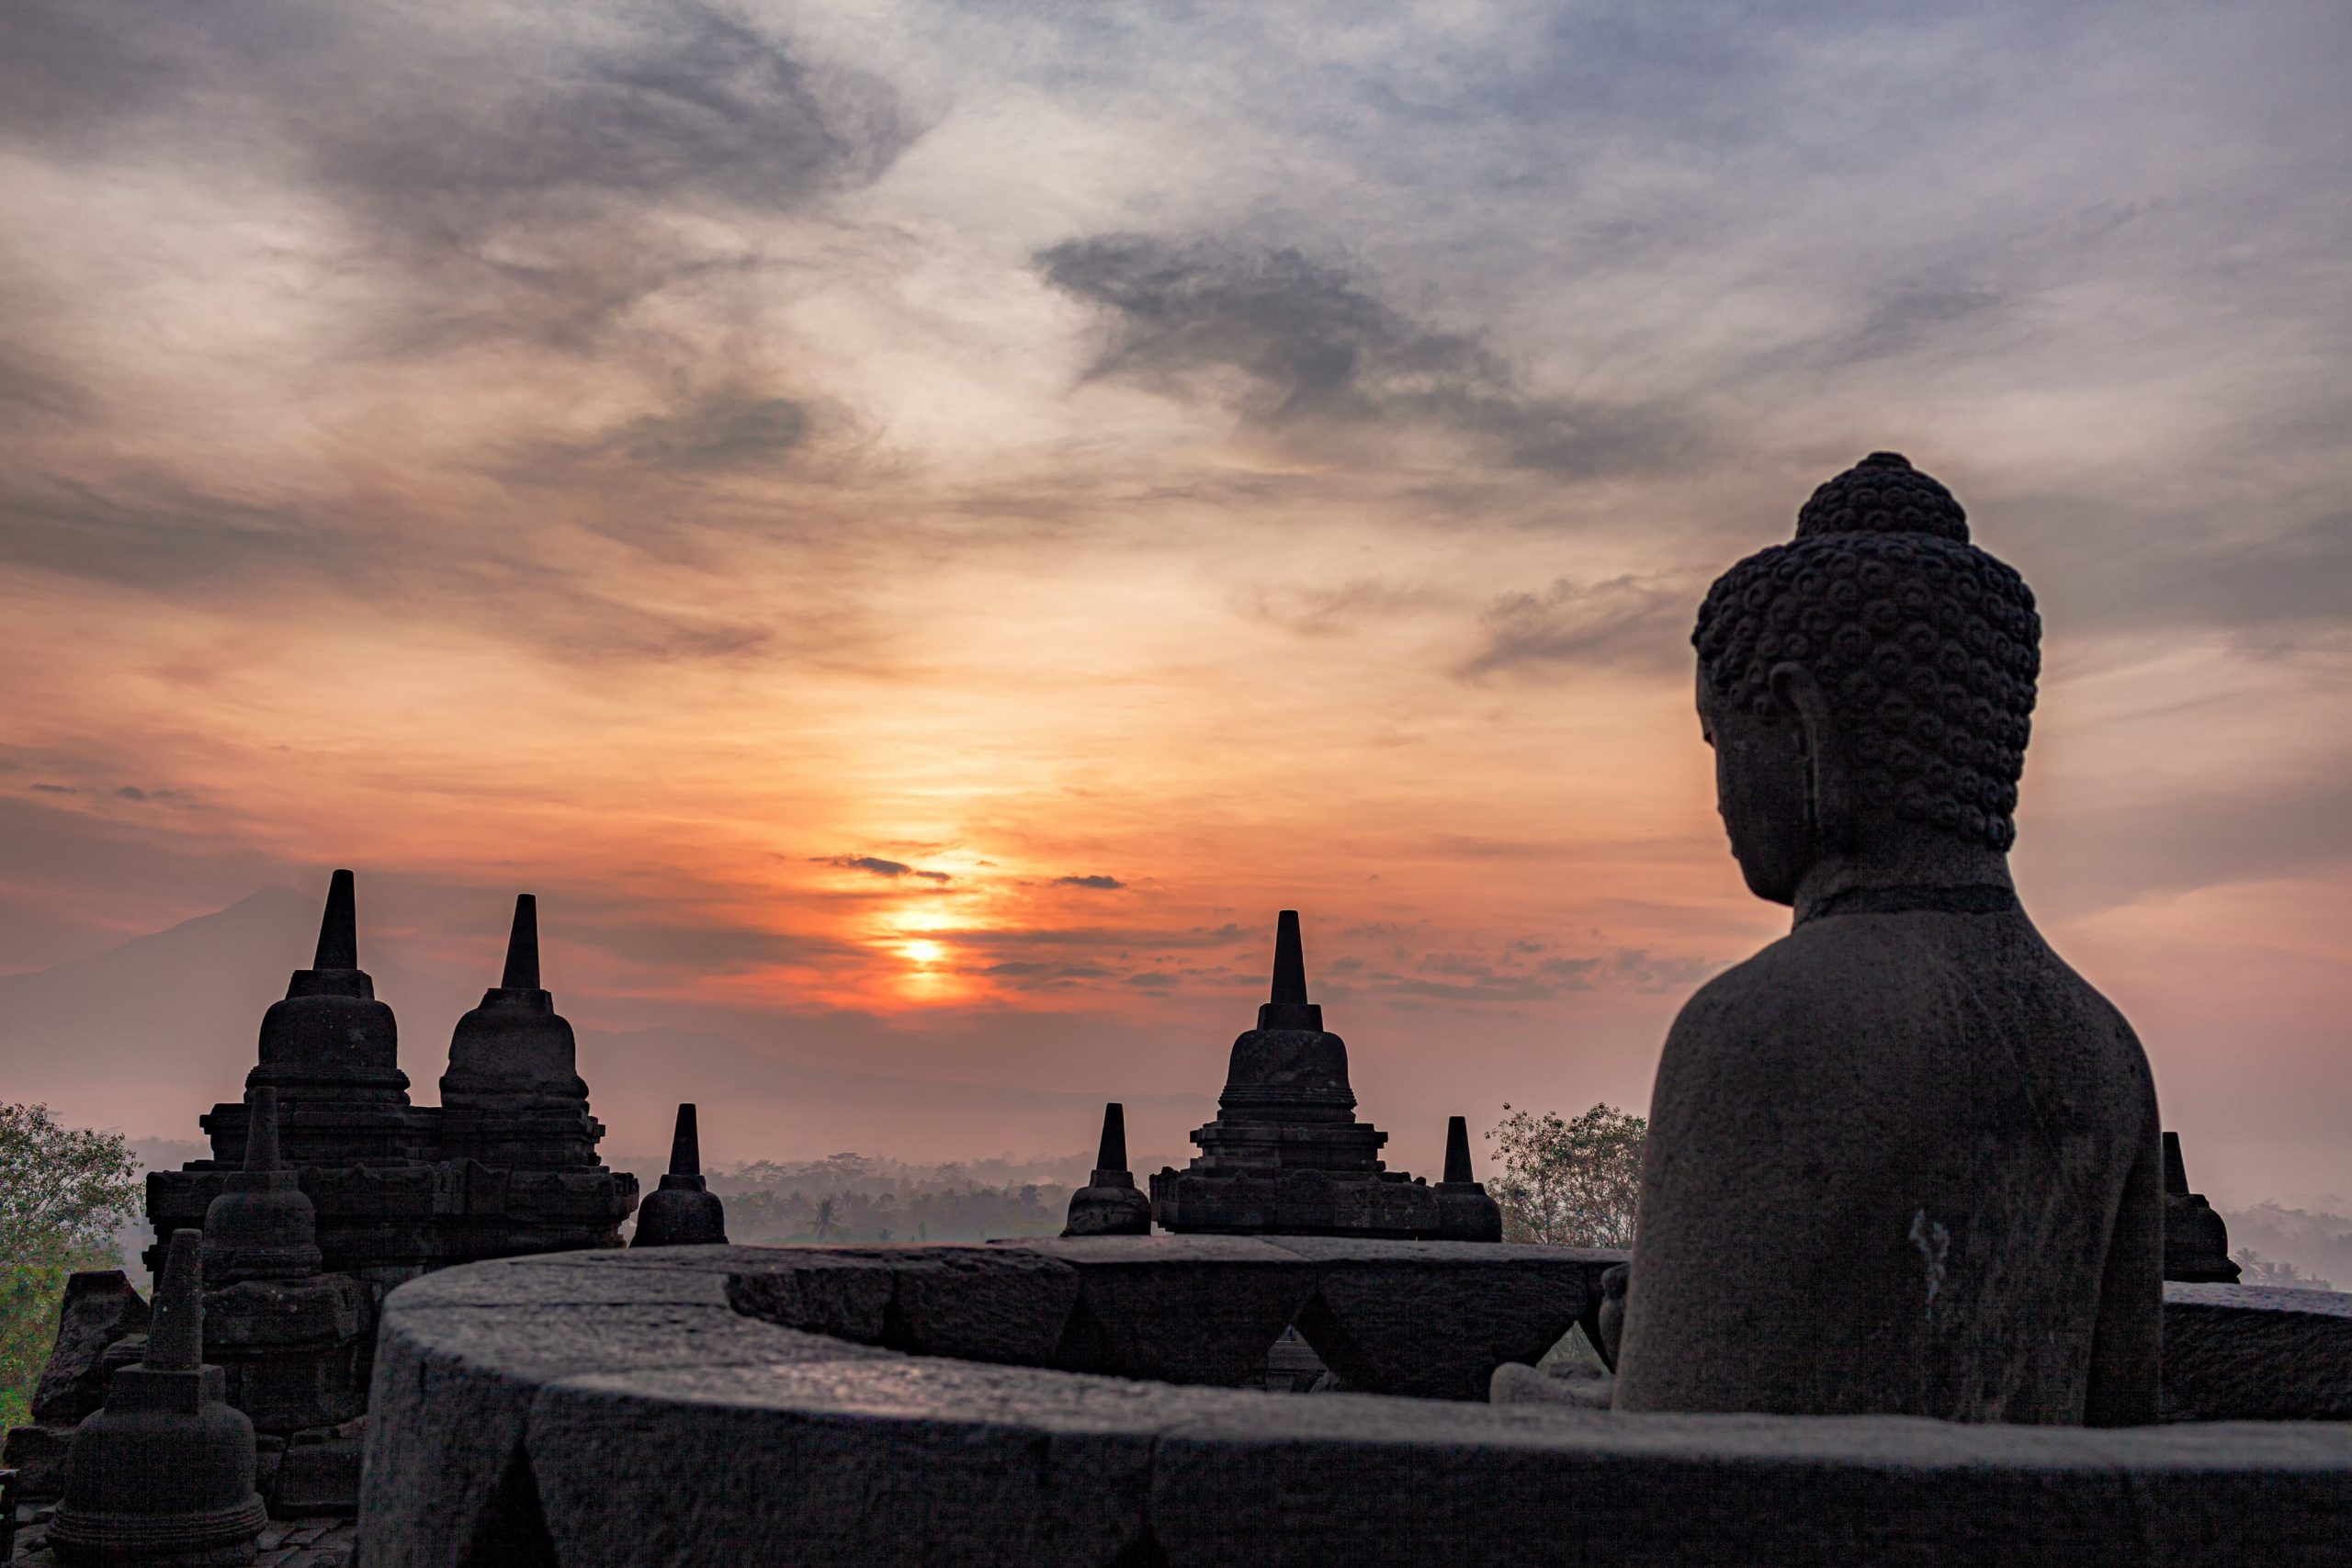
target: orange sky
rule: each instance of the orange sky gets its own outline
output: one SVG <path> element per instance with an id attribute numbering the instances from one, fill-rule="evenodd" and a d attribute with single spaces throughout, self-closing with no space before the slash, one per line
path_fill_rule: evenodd
<path id="1" fill-rule="evenodd" d="M 2017 865 L 2051 937 L 2141 1028 L 2200 1187 L 2233 1201 L 2346 1192 L 2349 791 L 2342 719 L 2352 597 L 2341 11 L 2279 4 L 2242 14 L 1994 6 L 1922 20 L 1672 23 L 1641 8 L 1012 12 L 926 5 L 307 12 L 246 0 L 155 26 L 34 5 L 0 56 L 0 1077 L 80 1119 L 181 1137 L 233 1080 L 254 1019 L 205 1018 L 208 1055 L 157 1039 L 103 1072 L 9 1024 L 5 984 L 345 864 L 360 868 L 364 938 L 444 988 L 402 1013 L 405 1062 L 426 1100 L 458 992 L 489 982 L 508 893 L 539 892 L 559 1004 L 585 1029 L 696 1028 L 728 1042 L 695 1097 L 714 1158 L 812 1156 L 728 1057 L 1090 1097 L 1209 1096 L 1261 991 L 1274 909 L 1305 909 L 1312 976 L 1398 1165 L 1430 1167 L 1446 1113 L 1645 1101 L 1659 1038 L 1681 996 L 1786 923 L 1745 896 L 1721 840 L 1689 692 L 1688 622 L 1712 573 L 1787 532 L 1810 486 L 1873 447 L 1899 448 L 1959 492 L 1984 544 L 2027 573 L 2051 629 Z M 1056 1111 L 910 1133 L 901 1158 L 1058 1151 Z M 601 1100 L 619 1147 L 658 1148 L 666 1104 Z M 1140 1149 L 1176 1157 L 1192 1107 L 1136 1115 Z M 266 996 L 303 954 L 255 942 L 249 966 Z"/>

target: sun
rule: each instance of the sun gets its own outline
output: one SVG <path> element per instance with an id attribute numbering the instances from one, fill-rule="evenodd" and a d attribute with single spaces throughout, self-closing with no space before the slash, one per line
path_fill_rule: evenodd
<path id="1" fill-rule="evenodd" d="M 946 948 L 938 942 L 923 939 L 915 939 L 904 943 L 901 950 L 904 956 L 917 964 L 927 966 L 938 964 L 946 956 Z"/>

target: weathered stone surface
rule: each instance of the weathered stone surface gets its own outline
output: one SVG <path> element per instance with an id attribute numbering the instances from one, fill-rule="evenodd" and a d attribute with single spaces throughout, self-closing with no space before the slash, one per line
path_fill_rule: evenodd
<path id="1" fill-rule="evenodd" d="M 2352 1293 L 2218 1284 L 2170 1283 L 2165 1286 L 2164 1380 L 2168 1416 L 2207 1421 L 2352 1419 Z"/>
<path id="2" fill-rule="evenodd" d="M 18 1496 L 27 1503 L 48 1503 L 61 1496 L 64 1489 L 66 1462 L 74 1427 L 68 1425 L 34 1423 L 8 1428 L 0 1453 L 0 1467 L 17 1472 Z"/>
<path id="3" fill-rule="evenodd" d="M 1615 1252 L 1458 1242 L 1412 1242 L 1270 1236 L 1268 1242 L 1315 1265 L 1316 1292 L 1296 1319 L 1297 1327 L 1326 1364 L 1353 1390 L 1440 1399 L 1485 1400 L 1495 1368 L 1508 1361 L 1533 1362 L 1589 1310 L 1602 1272 L 1623 1258 Z"/>
<path id="4" fill-rule="evenodd" d="M 280 1460 L 266 1497 L 271 1511 L 276 1517 L 297 1517 L 322 1515 L 356 1515 L 365 1458 L 363 1441 L 355 1438 L 339 1438 L 326 1440 L 290 1443 Z"/>
<path id="5" fill-rule="evenodd" d="M 2352 1433 L 2326 1427 L 2171 1428 L 2101 1432 L 1962 1426 L 1903 1417 L 1669 1416 L 1410 1403 L 1345 1395 L 1282 1401 L 1164 1435 L 1157 1447 L 1150 1522 L 1171 1568 L 1211 1563 L 1427 1568 L 1439 1564 L 1544 1564 L 1593 1557 L 1635 1568 L 1858 1562 L 1982 1567 L 1982 1563 L 2322 1563 L 2340 1560 L 2340 1534 L 2352 1525 Z"/>
<path id="6" fill-rule="evenodd" d="M 2162 1254 L 2160 1143 L 2153 1079 L 2140 1043 L 2116 1009 L 2054 954 L 2018 905 L 2006 860 L 2040 654 L 2032 595 L 2014 570 L 1970 545 L 1964 513 L 1947 491 L 1894 454 L 1877 453 L 1820 489 L 1800 514 L 1796 539 L 1738 562 L 1711 588 L 1696 632 L 1701 728 L 1715 751 L 1719 807 L 1749 889 L 1796 912 L 1792 933 L 1700 988 L 1668 1034 L 1652 1101 L 1616 1396 L 1624 1410 L 1910 1414 L 1974 1421 L 2127 1424 L 2157 1418 Z"/>
<path id="7" fill-rule="evenodd" d="M 727 1295 L 738 1311 L 783 1326 L 867 1345 L 879 1345 L 883 1340 L 897 1284 L 890 1257 L 877 1248 L 815 1253 L 805 1262 L 736 1274 L 727 1281 Z"/>
<path id="8" fill-rule="evenodd" d="M 1054 1364 L 1064 1370 L 1184 1383 L 1237 1384 L 1262 1361 L 1271 1344 L 1296 1316 L 1314 1289 L 1314 1272 L 1302 1258 L 1261 1241 L 1219 1236 L 1058 1238 L 1021 1243 L 1021 1249 L 1069 1265 L 1080 1276 L 1079 1299 L 1054 1355 Z"/>
<path id="9" fill-rule="evenodd" d="M 1198 1391 L 929 1359 L 780 1366 L 725 1373 L 684 1370 L 565 1380 L 547 1390 L 531 1410 L 530 1455 L 560 1557 L 567 1562 L 719 1564 L 761 1561 L 806 1564 L 1113 1564 L 1143 1540 L 1155 1435 L 1203 1409 Z M 676 1490 L 658 1471 L 629 1461 L 650 1435 L 703 1497 L 729 1499 L 724 1508 L 679 1506 Z"/>
<path id="10" fill-rule="evenodd" d="M 72 1424 L 95 1412 L 104 1402 L 105 1371 L 100 1360 L 106 1347 L 129 1335 L 146 1332 L 150 1310 L 119 1269 L 74 1272 L 67 1278 L 52 1353 L 33 1392 L 30 1411 L 35 1422 Z"/>
<path id="11" fill-rule="evenodd" d="M 2352 1526 L 2352 1424 L 2233 1424 L 2106 1431 L 1973 1426 L 1905 1418 L 1644 1416 L 1461 1404 L 1353 1394 L 1295 1398 L 913 1358 L 806 1335 L 705 1304 L 551 1308 L 529 1274 L 562 1274 L 592 1292 L 626 1295 L 643 1281 L 815 1265 L 824 1248 L 684 1248 L 647 1255 L 571 1256 L 460 1270 L 443 1288 L 481 1301 L 485 1281 L 513 1292 L 511 1306 L 389 1303 L 366 1478 L 360 1562 L 378 1564 L 794 1562 L 1189 1564 L 1507 1564 L 1605 1559 L 1633 1564 L 1870 1561 L 1981 1567 L 1985 1562 L 2334 1563 Z M 1080 1243 L 1102 1253 L 1152 1251 L 1161 1240 Z M 1171 1261 L 1204 1243 L 1172 1237 Z"/>
<path id="12" fill-rule="evenodd" d="M 145 1361 L 119 1371 L 108 1383 L 105 1405 L 75 1428 L 69 1454 L 64 1497 L 48 1529 L 48 1544 L 62 1563 L 100 1565 L 142 1561 L 193 1564 L 249 1562 L 266 1515 L 255 1487 L 255 1440 L 252 1422 L 226 1403 L 221 1370 L 201 1363 L 203 1318 L 200 1235 L 183 1229 L 172 1238 L 151 1322 Z"/>

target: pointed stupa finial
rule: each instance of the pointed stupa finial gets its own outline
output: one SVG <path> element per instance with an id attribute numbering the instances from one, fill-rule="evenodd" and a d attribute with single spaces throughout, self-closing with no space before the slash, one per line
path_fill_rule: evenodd
<path id="1" fill-rule="evenodd" d="M 517 895 L 501 987 L 509 989 L 539 989 L 540 984 L 537 930 L 535 895 L 526 893 Z"/>
<path id="2" fill-rule="evenodd" d="M 2185 1171 L 2185 1165 L 2178 1133 L 2167 1131 L 2162 1134 L 2164 1166 L 2164 1191 L 2165 1195 L 2186 1197 L 2190 1191 Z"/>
<path id="3" fill-rule="evenodd" d="M 153 1300 L 144 1365 L 162 1371 L 195 1371 L 202 1362 L 202 1231 L 190 1227 L 173 1232 L 164 1269 Z"/>
<path id="4" fill-rule="evenodd" d="M 1470 1183 L 1474 1181 L 1465 1117 L 1457 1115 L 1449 1117 L 1442 1180 L 1447 1183 Z"/>
<path id="5" fill-rule="evenodd" d="M 333 874 L 312 966 L 314 970 L 357 970 L 355 875 L 349 869 L 335 869 Z"/>
<path id="6" fill-rule="evenodd" d="M 1125 1172 L 1128 1170 L 1123 1102 L 1106 1102 L 1095 1168 L 1098 1183 L 1102 1173 L 1112 1171 Z"/>
<path id="7" fill-rule="evenodd" d="M 277 1092 L 274 1087 L 263 1086 L 248 1091 L 249 1118 L 243 1169 L 249 1174 L 273 1173 L 280 1169 L 279 1128 Z"/>
<path id="8" fill-rule="evenodd" d="M 1273 1003 L 1302 1005 L 1308 1001 L 1303 953 L 1303 943 L 1298 912 L 1293 908 L 1279 912 L 1271 999 Z"/>
<path id="9" fill-rule="evenodd" d="M 1263 1030 L 1322 1031 L 1321 1008 L 1308 1001 L 1299 913 L 1295 908 L 1279 911 L 1270 1001 L 1260 1006 L 1259 1029 Z"/>
<path id="10" fill-rule="evenodd" d="M 681 1102 L 677 1109 L 669 1168 L 669 1175 L 700 1177 L 700 1168 L 696 1105 L 692 1102 Z"/>

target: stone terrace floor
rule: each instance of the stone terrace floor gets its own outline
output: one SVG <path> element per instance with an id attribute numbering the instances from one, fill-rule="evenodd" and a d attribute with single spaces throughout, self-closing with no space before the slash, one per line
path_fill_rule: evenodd
<path id="1" fill-rule="evenodd" d="M 320 1517 L 285 1520 L 272 1518 L 258 1540 L 257 1568 L 348 1568 L 354 1555 L 356 1522 L 348 1518 Z M 44 1544 L 47 1506 L 38 1509 L 19 1507 L 17 1538 L 8 1568 L 48 1568 L 57 1561 Z"/>

